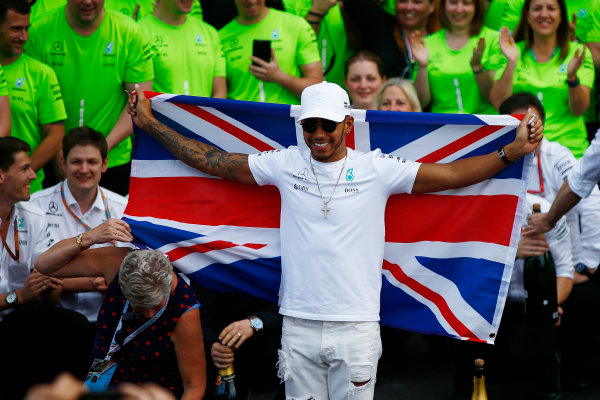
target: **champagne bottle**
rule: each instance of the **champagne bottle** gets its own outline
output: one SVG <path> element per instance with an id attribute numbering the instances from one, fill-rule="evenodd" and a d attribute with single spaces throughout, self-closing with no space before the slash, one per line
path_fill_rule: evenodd
<path id="1" fill-rule="evenodd" d="M 526 295 L 525 302 L 525 307 L 526 313 L 532 318 L 545 323 L 552 324 L 556 323 L 558 319 L 557 287 L 556 284 L 556 268 L 551 254 L 548 250 L 544 255 L 530 257 L 525 260 L 523 272 L 524 278 L 524 286 Z M 536 202 L 533 206 L 533 213 L 540 213 L 540 204 Z"/>
<path id="2" fill-rule="evenodd" d="M 488 399 L 486 390 L 485 385 L 485 378 L 483 374 L 483 370 L 484 362 L 483 360 L 479 358 L 475 360 L 474 374 L 473 381 L 473 391 L 472 395 L 471 400 L 486 400 Z"/>
<path id="3" fill-rule="evenodd" d="M 215 394 L 214 398 L 218 400 L 232 399 L 236 399 L 236 389 L 234 380 L 235 376 L 233 365 L 231 364 L 226 368 L 222 369 L 218 369 L 217 375 L 215 383 Z"/>

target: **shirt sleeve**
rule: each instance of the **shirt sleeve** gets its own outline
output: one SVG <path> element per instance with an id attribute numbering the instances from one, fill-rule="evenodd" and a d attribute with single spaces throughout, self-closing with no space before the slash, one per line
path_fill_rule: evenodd
<path id="1" fill-rule="evenodd" d="M 124 81 L 130 83 L 135 83 L 149 81 L 153 80 L 152 47 L 150 41 L 141 31 L 138 26 L 134 24 L 131 29 L 127 51 L 127 65 L 124 78 Z"/>
<path id="2" fill-rule="evenodd" d="M 588 197 L 597 183 L 600 179 L 600 138 L 596 136 L 584 153 L 583 157 L 579 161 L 572 170 L 568 178 L 568 184 L 572 191 L 582 198 Z"/>
<path id="3" fill-rule="evenodd" d="M 565 217 L 563 216 L 557 223 L 553 229 L 545 234 L 555 266 L 557 277 L 565 277 L 573 279 L 574 267 L 569 232 L 569 228 Z"/>
<path id="4" fill-rule="evenodd" d="M 48 67 L 44 67 L 44 76 L 38 89 L 39 93 L 38 110 L 39 116 L 39 120 L 42 125 L 51 123 L 63 120 L 67 117 L 63 100 L 61 89 L 56 75 L 54 71 Z"/>
<path id="5" fill-rule="evenodd" d="M 320 62 L 320 58 L 316 36 L 314 31 L 310 25 L 303 19 L 299 17 L 294 17 L 298 19 L 298 39 L 296 57 L 297 65 L 301 66 L 307 64 L 315 62 Z"/>
<path id="6" fill-rule="evenodd" d="M 250 170 L 257 184 L 261 186 L 268 185 L 273 185 L 277 186 L 279 173 L 277 172 L 284 169 L 285 161 L 285 156 L 288 151 L 286 150 L 273 150 L 249 155 L 248 160 Z"/>
<path id="7" fill-rule="evenodd" d="M 410 160 L 388 154 L 381 153 L 380 151 L 376 151 L 372 153 L 375 158 L 373 161 L 380 177 L 384 180 L 388 194 L 407 193 L 411 193 L 413 188 L 416 177 L 421 164 Z"/>

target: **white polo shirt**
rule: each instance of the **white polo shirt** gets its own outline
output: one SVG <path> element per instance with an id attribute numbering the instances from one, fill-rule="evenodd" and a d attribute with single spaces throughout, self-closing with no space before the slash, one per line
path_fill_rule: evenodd
<path id="1" fill-rule="evenodd" d="M 280 225 L 282 273 L 279 295 L 280 311 L 283 315 L 311 320 L 334 321 L 378 321 L 385 237 L 384 215 L 388 197 L 393 193 L 411 193 L 420 164 L 387 154 L 377 150 L 366 153 L 349 149 L 347 159 L 329 163 L 311 161 L 318 179 L 322 197 L 310 164 L 310 152 L 291 148 L 261 153 L 249 156 L 250 169 L 258 185 L 276 185 L 281 195 L 281 220 Z M 322 196 L 327 201 L 332 194 L 328 215 L 324 217 Z"/>
<path id="2" fill-rule="evenodd" d="M 93 228 L 107 220 L 106 209 L 107 205 L 110 217 L 120 219 L 127 205 L 127 199 L 107 189 L 100 187 L 92 206 L 86 213 L 82 215 L 79 205 L 71 193 L 66 180 L 54 186 L 33 194 L 30 201 L 36 205 L 44 212 L 48 225 L 48 230 L 54 242 L 73 237 L 88 230 L 83 226 L 82 222 Z M 62 307 L 74 310 L 86 316 L 90 322 L 95 322 L 103 299 L 102 294 L 95 292 L 81 292 L 79 293 L 62 293 L 60 301 Z M 64 190 L 64 197 L 68 206 L 75 215 L 80 218 L 81 222 L 71 215 L 63 201 L 61 193 L 61 186 Z M 126 243 L 116 242 L 117 247 L 130 246 Z M 98 247 L 111 246 L 111 243 L 99 245 L 94 245 L 93 248 Z M 100 193 L 104 194 L 105 204 Z"/>
<path id="3" fill-rule="evenodd" d="M 569 186 L 574 193 L 583 198 L 588 197 L 600 179 L 600 138 L 597 131 L 596 135 L 584 153 L 582 157 L 578 162 L 569 175 L 568 180 Z"/>
<path id="4" fill-rule="evenodd" d="M 6 242 L 13 255 L 16 251 L 14 226 L 16 220 L 17 228 L 17 238 L 19 245 L 19 260 L 13 260 L 6 248 L 0 243 L 0 293 L 5 293 L 22 288 L 33 267 L 35 259 L 52 245 L 52 239 L 50 235 L 44 213 L 36 206 L 28 202 L 16 202 L 10 217 L 8 231 L 6 237 Z M 13 310 L 5 310 L 0 315 L 0 320 L 4 316 Z"/>

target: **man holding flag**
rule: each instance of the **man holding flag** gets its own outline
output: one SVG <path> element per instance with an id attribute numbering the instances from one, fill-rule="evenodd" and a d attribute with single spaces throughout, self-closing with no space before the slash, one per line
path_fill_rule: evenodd
<path id="1" fill-rule="evenodd" d="M 379 331 L 379 302 L 385 233 L 384 214 L 388 196 L 397 193 L 426 193 L 469 186 L 487 179 L 534 149 L 542 138 L 542 123 L 534 114 L 528 113 L 520 124 L 514 141 L 490 154 L 458 160 L 447 164 L 419 163 L 384 154 L 379 150 L 364 153 L 346 147 L 346 136 L 352 131 L 354 122 L 348 97 L 345 91 L 335 84 L 324 82 L 307 87 L 302 94 L 299 118 L 308 152 L 294 147 L 251 155 L 225 152 L 215 147 L 189 139 L 171 130 L 153 117 L 149 102 L 139 87 L 129 99 L 129 111 L 136 124 L 155 138 L 183 162 L 208 174 L 250 185 L 276 185 L 282 198 L 280 227 L 282 271 L 279 305 L 284 318 L 279 373 L 286 382 L 286 396 L 293 398 L 346 398 L 350 395 L 362 399 L 372 399 L 378 358 L 381 354 Z M 239 333 L 231 330 L 222 341 L 234 345 Z"/>

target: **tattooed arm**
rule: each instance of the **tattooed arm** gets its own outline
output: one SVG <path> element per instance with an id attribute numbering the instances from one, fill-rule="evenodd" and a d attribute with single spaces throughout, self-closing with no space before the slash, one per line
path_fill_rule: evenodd
<path id="1" fill-rule="evenodd" d="M 172 130 L 154 118 L 151 111 L 150 101 L 146 98 L 141 88 L 136 85 L 136 93 L 129 96 L 128 112 L 133 117 L 134 123 L 151 135 L 167 148 L 172 154 L 185 163 L 203 172 L 237 182 L 256 185 L 255 181 L 249 167 L 247 154 L 227 153 L 215 147 L 186 137 Z"/>

